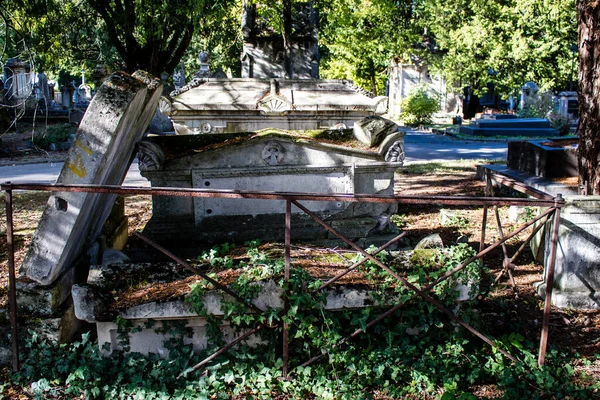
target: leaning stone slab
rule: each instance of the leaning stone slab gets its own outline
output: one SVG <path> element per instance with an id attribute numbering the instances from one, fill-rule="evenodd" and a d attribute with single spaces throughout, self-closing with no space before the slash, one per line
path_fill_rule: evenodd
<path id="1" fill-rule="evenodd" d="M 120 72 L 111 75 L 98 91 L 81 122 L 75 140 L 62 170 L 57 180 L 59 184 L 121 185 L 131 163 L 135 145 L 143 136 L 156 110 L 161 92 L 160 81 L 138 70 L 133 76 Z M 69 268 L 78 255 L 95 240 L 111 210 L 115 196 L 86 193 L 56 193 L 50 197 L 21 269 L 29 278 L 43 285 L 49 285 L 64 271 Z"/>
<path id="2" fill-rule="evenodd" d="M 552 295 L 552 304 L 561 308 L 600 309 L 600 196 L 565 196 L 565 206 L 562 208 L 555 267 L 554 285 Z M 552 224 L 546 224 L 544 251 L 545 278 L 550 257 Z M 539 293 L 545 297 L 546 284 L 542 282 L 536 286 Z"/>
<path id="3" fill-rule="evenodd" d="M 364 143 L 370 147 L 378 146 L 386 136 L 398 132 L 398 125 L 392 121 L 378 116 L 370 116 L 355 122 L 353 128 L 353 134 L 356 139 Z"/>

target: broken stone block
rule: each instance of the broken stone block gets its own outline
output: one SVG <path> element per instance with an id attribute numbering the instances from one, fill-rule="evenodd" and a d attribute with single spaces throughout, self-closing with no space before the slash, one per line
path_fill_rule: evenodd
<path id="1" fill-rule="evenodd" d="M 418 244 L 415 247 L 415 249 L 431 249 L 444 248 L 444 246 L 443 241 L 440 235 L 436 233 L 437 234 L 431 234 L 420 240 Z"/>
<path id="2" fill-rule="evenodd" d="M 461 214 L 460 211 L 447 209 L 441 209 L 440 212 L 440 222 L 442 226 L 445 226 L 452 225 L 461 218 Z"/>
<path id="3" fill-rule="evenodd" d="M 135 144 L 142 138 L 156 110 L 161 92 L 160 81 L 138 70 L 133 76 L 120 72 L 111 75 L 99 89 L 80 124 L 75 140 L 62 170 L 57 180 L 57 184 L 80 184 L 121 185 L 132 161 Z M 55 281 L 91 243 L 95 241 L 105 221 L 110 213 L 115 196 L 105 194 L 65 192 L 51 195 L 20 270 L 29 278 L 43 285 L 48 285 Z"/>
<path id="4" fill-rule="evenodd" d="M 353 134 L 355 138 L 370 147 L 378 146 L 387 136 L 398 132 L 398 125 L 392 121 L 378 116 L 370 116 L 355 122 L 353 128 Z"/>

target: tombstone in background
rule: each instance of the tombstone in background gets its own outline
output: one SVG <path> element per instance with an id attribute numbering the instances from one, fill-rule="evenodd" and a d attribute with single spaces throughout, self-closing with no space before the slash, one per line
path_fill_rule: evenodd
<path id="1" fill-rule="evenodd" d="M 8 104 L 19 104 L 30 96 L 32 88 L 32 76 L 29 63 L 23 61 L 18 58 L 9 58 L 4 66 L 5 86 L 6 89 L 5 98 Z"/>
<path id="2" fill-rule="evenodd" d="M 274 34 L 269 21 L 257 14 L 256 4 L 244 6 L 242 18 L 243 44 L 242 57 L 242 78 L 282 78 L 286 77 L 283 58 L 284 46 L 282 36 Z M 319 79 L 319 67 L 320 57 L 318 49 L 318 12 L 308 3 L 294 3 L 292 12 L 293 24 L 291 42 L 292 53 L 291 58 L 292 68 L 291 79 Z"/>
<path id="3" fill-rule="evenodd" d="M 181 88 L 186 85 L 185 76 L 185 72 L 183 68 L 182 66 L 182 68 L 175 71 L 173 75 L 173 84 L 176 90 Z"/>
<path id="4" fill-rule="evenodd" d="M 63 84 L 60 89 L 61 91 L 61 96 L 62 104 L 65 108 L 69 109 L 73 108 L 73 98 L 75 90 L 74 86 L 73 85 L 68 83 L 69 84 Z"/>
<path id="5" fill-rule="evenodd" d="M 529 81 L 522 86 L 521 90 L 520 109 L 522 110 L 530 105 L 532 101 L 536 100 L 539 91 L 539 87 L 533 82 Z"/>
<path id="6" fill-rule="evenodd" d="M 83 69 L 82 72 L 82 84 L 78 87 L 81 99 L 81 101 L 89 104 L 89 103 L 92 98 L 91 88 L 90 86 L 86 84 L 85 77 L 85 73 Z"/>
<path id="7" fill-rule="evenodd" d="M 38 103 L 42 109 L 46 109 L 53 99 L 50 95 L 50 90 L 47 77 L 43 72 L 37 74 L 36 84 L 35 82 L 36 90 L 36 96 L 38 100 Z"/>
<path id="8" fill-rule="evenodd" d="M 561 115 L 570 117 L 571 119 L 575 121 L 579 119 L 579 109 L 577 93 L 578 92 L 570 91 L 559 92 L 559 106 L 558 111 Z"/>

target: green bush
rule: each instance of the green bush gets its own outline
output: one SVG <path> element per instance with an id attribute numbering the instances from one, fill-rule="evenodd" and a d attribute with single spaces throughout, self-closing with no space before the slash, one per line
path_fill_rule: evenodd
<path id="1" fill-rule="evenodd" d="M 44 149 L 48 150 L 51 144 L 53 143 L 57 144 L 67 142 L 72 134 L 76 133 L 76 127 L 69 124 L 58 124 L 54 125 L 49 125 L 45 131 L 38 133 L 36 133 L 33 139 L 33 144 L 38 147 Z"/>
<path id="2" fill-rule="evenodd" d="M 552 127 L 558 130 L 560 136 L 564 136 L 570 134 L 570 129 L 571 117 L 561 114 L 556 111 L 553 111 L 548 114 L 547 118 L 549 119 L 551 127 Z"/>
<path id="3" fill-rule="evenodd" d="M 430 124 L 432 121 L 432 115 L 440 109 L 438 99 L 434 96 L 430 95 L 422 85 L 416 88 L 402 101 L 401 106 L 402 110 L 400 116 L 404 123 L 408 125 L 413 125 Z"/>
<path id="4" fill-rule="evenodd" d="M 553 94 L 550 92 L 544 92 L 544 93 L 535 95 L 529 100 L 527 105 L 520 110 L 519 109 L 518 116 L 520 118 L 548 118 L 548 115 L 554 110 L 555 104 L 554 106 Z"/>

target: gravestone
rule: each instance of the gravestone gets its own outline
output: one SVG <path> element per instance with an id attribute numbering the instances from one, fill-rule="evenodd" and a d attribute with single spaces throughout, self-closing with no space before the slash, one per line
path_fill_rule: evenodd
<path id="1" fill-rule="evenodd" d="M 5 98 L 8 104 L 18 104 L 24 101 L 31 94 L 32 86 L 32 75 L 30 72 L 30 64 L 17 58 L 9 58 L 4 66 L 4 79 L 6 92 L 5 94 Z"/>
<path id="2" fill-rule="evenodd" d="M 559 107 L 558 112 L 562 115 L 566 117 L 567 116 L 573 120 L 578 120 L 579 116 L 579 108 L 578 101 L 577 92 L 560 92 L 559 95 Z"/>
<path id="3" fill-rule="evenodd" d="M 260 16 L 254 3 L 244 6 L 242 18 L 243 45 L 242 56 L 242 78 L 286 78 L 284 63 L 284 46 L 283 37 L 274 33 L 269 20 Z M 320 57 L 318 47 L 318 13 L 310 3 L 293 3 L 292 15 L 293 23 L 291 40 L 291 75 L 287 78 L 296 79 L 319 79 L 319 65 Z"/>
<path id="4" fill-rule="evenodd" d="M 185 72 L 182 67 L 181 69 L 176 70 L 173 75 L 173 83 L 175 90 L 180 89 L 184 87 L 186 83 L 185 78 Z"/>
<path id="5" fill-rule="evenodd" d="M 141 139 L 157 107 L 161 91 L 160 82 L 139 70 L 132 76 L 120 72 L 111 75 L 100 88 L 82 120 L 65 164 L 57 180 L 57 184 L 80 184 L 121 185 L 133 158 L 135 143 Z M 111 210 L 115 196 L 90 193 L 54 193 L 49 199 L 32 242 L 20 270 L 29 278 L 42 285 L 50 285 L 69 271 L 76 259 L 94 242 Z"/>
<path id="6" fill-rule="evenodd" d="M 73 103 L 73 98 L 75 90 L 74 86 L 71 84 L 63 84 L 60 89 L 61 91 L 61 96 L 62 104 L 65 108 L 69 109 L 73 108 L 74 102 Z"/>
<path id="7" fill-rule="evenodd" d="M 521 109 L 527 108 L 537 97 L 539 91 L 539 87 L 533 82 L 529 81 L 524 84 L 521 89 L 521 93 L 520 106 Z"/>
<path id="8" fill-rule="evenodd" d="M 43 72 L 37 74 L 36 84 L 37 88 L 37 92 L 36 92 L 38 100 L 40 100 L 45 105 L 50 103 L 53 99 L 50 94 L 50 89 L 47 77 Z"/>

